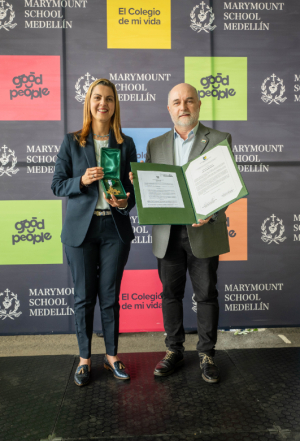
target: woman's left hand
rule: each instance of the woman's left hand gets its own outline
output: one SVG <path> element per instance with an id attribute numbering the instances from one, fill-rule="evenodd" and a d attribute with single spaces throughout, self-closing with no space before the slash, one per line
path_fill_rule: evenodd
<path id="1" fill-rule="evenodd" d="M 111 199 L 107 199 L 105 195 L 105 193 L 103 193 L 104 198 L 109 205 L 113 207 L 120 208 L 126 208 L 128 204 L 128 198 L 130 195 L 130 193 L 126 193 L 127 197 L 126 199 L 118 199 L 113 195 L 111 195 Z"/>

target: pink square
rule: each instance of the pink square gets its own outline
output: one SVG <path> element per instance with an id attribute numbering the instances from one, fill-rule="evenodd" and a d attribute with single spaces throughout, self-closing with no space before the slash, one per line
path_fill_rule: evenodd
<path id="1" fill-rule="evenodd" d="M 60 56 L 30 56 L 0 56 L 0 120 L 5 121 L 14 121 L 50 120 L 61 121 L 61 97 L 60 74 Z"/>
<path id="2" fill-rule="evenodd" d="M 162 300 L 161 298 L 162 286 L 157 270 L 126 270 L 124 273 L 121 285 L 120 296 L 120 332 L 132 332 L 163 331 Z"/>

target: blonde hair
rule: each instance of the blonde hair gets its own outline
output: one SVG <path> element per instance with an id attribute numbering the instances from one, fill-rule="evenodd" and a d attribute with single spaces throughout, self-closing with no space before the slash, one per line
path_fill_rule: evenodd
<path id="1" fill-rule="evenodd" d="M 98 79 L 91 84 L 86 94 L 84 105 L 83 114 L 83 125 L 82 129 L 74 133 L 74 137 L 79 143 L 80 147 L 85 147 L 88 134 L 89 134 L 92 121 L 92 118 L 90 105 L 90 101 L 94 88 L 99 84 L 107 86 L 111 88 L 113 92 L 115 101 L 115 110 L 110 122 L 110 128 L 114 131 L 115 138 L 118 144 L 122 144 L 124 140 L 122 136 L 121 124 L 120 117 L 120 106 L 118 96 L 115 85 L 107 79 L 100 78 L 102 79 Z"/>

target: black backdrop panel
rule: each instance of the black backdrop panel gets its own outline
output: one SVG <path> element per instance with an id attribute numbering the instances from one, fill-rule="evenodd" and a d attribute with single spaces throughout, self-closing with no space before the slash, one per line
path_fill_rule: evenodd
<path id="1" fill-rule="evenodd" d="M 50 189 L 57 153 L 65 133 L 80 129 L 82 124 L 83 103 L 88 86 L 95 78 L 110 78 L 116 85 L 120 97 L 122 128 L 135 141 L 139 160 L 144 160 L 148 140 L 169 130 L 172 126 L 167 107 L 168 92 L 174 85 L 189 80 L 203 98 L 200 118 L 206 125 L 232 134 L 234 155 L 249 191 L 248 200 L 228 209 L 228 228 L 232 253 L 220 258 L 218 285 L 220 302 L 220 328 L 253 327 L 299 325 L 299 307 L 297 262 L 299 258 L 300 218 L 298 189 L 300 156 L 298 123 L 300 103 L 299 26 L 300 5 L 297 0 L 281 2 L 236 2 L 220 0 L 197 2 L 193 0 L 149 0 L 142 2 L 123 0 L 26 0 L 22 1 L 0 1 L 0 123 L 1 133 L 0 156 L 1 211 L 0 232 L 1 237 L 0 334 L 62 333 L 74 332 L 73 284 L 59 236 L 66 203 L 58 204 Z M 121 332 L 163 330 L 160 299 L 161 285 L 158 278 L 156 258 L 152 255 L 152 229 L 138 225 L 136 209 L 132 209 L 131 220 L 136 236 L 132 246 L 121 289 Z M 196 315 L 191 283 L 188 278 L 184 303 L 186 328 L 196 328 Z M 213 87 L 204 85 L 207 78 L 219 85 L 224 97 L 204 95 Z M 102 329 L 98 308 L 95 315 L 95 329 Z M 25 239 L 13 244 L 18 234 L 25 234 Z M 235 90 L 235 95 L 226 95 L 226 88 Z M 34 229 L 35 239 L 29 234 L 30 224 Z"/>

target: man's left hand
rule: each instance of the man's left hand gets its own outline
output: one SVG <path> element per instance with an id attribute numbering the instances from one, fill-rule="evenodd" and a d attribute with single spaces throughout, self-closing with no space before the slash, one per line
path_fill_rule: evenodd
<path id="1" fill-rule="evenodd" d="M 208 223 L 209 221 L 213 216 L 212 216 L 208 217 L 208 218 L 204 220 L 202 219 L 198 219 L 199 223 L 200 224 L 192 224 L 192 227 L 200 227 Z"/>
<path id="2" fill-rule="evenodd" d="M 105 193 L 103 193 L 104 198 L 109 205 L 113 207 L 119 208 L 123 208 L 127 207 L 128 203 L 128 198 L 130 195 L 130 193 L 126 193 L 127 197 L 126 199 L 118 199 L 113 195 L 111 195 L 111 199 L 107 199 L 105 195 Z"/>

